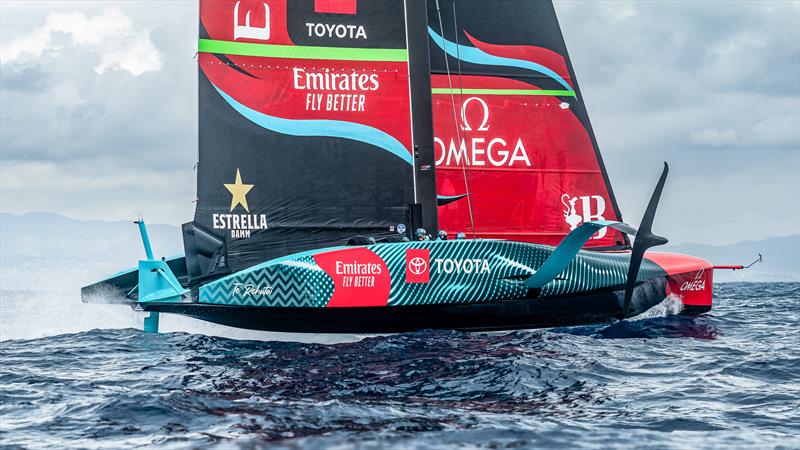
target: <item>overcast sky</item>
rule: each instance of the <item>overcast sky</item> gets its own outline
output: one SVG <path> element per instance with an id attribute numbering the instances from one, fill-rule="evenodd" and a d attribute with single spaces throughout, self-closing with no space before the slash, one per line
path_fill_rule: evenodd
<path id="1" fill-rule="evenodd" d="M 800 232 L 800 3 L 791 1 L 595 2 L 568 1 L 555 4 L 583 95 L 625 220 L 636 225 L 664 160 L 670 161 L 672 171 L 654 229 L 674 242 L 702 242 L 720 244 Z M 1 2 L 0 16 L 0 212 L 48 211 L 82 219 L 130 219 L 143 211 L 149 221 L 178 224 L 192 219 L 195 188 L 193 166 L 197 155 L 196 2 Z"/>

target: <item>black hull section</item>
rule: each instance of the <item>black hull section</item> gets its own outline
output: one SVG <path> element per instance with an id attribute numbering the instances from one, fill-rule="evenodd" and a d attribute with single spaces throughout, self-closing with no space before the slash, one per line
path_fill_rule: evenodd
<path id="1" fill-rule="evenodd" d="M 265 307 L 215 305 L 192 303 L 170 304 L 148 304 L 144 310 L 179 314 L 219 324 L 240 328 L 265 331 L 312 333 L 356 333 L 365 334 L 405 332 L 426 329 L 452 329 L 468 331 L 484 331 L 540 328 L 610 322 L 622 312 L 622 290 L 609 290 L 570 296 L 474 304 L 335 308 Z M 636 315 L 659 303 L 666 295 L 664 279 L 657 279 L 640 284 L 635 291 L 633 303 Z"/>
<path id="2" fill-rule="evenodd" d="M 712 309 L 712 305 L 684 305 L 680 315 L 690 316 L 694 316 L 703 314 L 708 312 Z"/>

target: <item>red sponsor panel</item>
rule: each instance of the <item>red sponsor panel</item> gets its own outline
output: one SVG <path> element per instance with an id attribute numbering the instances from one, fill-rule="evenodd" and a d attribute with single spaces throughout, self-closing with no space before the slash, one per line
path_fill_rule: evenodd
<path id="1" fill-rule="evenodd" d="M 411 138 L 407 62 L 343 61 L 268 58 L 229 55 L 229 57 L 240 69 L 221 63 L 213 54 L 201 53 L 199 59 L 202 70 L 212 84 L 243 105 L 266 115 L 283 119 L 325 119 L 358 123 L 383 131 L 398 140 L 410 154 Z"/>
<path id="2" fill-rule="evenodd" d="M 357 10 L 357 0 L 315 0 L 315 12 L 318 13 L 347 14 L 356 14 Z"/>
<path id="3" fill-rule="evenodd" d="M 652 252 L 647 252 L 645 257 L 657 264 L 667 273 L 667 294 L 673 294 L 679 297 L 683 304 L 693 306 L 708 306 L 712 305 L 713 281 L 713 267 L 708 261 L 692 256 L 672 253 Z"/>
<path id="4" fill-rule="evenodd" d="M 200 0 L 200 20 L 210 39 L 228 41 L 291 45 L 286 26 L 287 18 L 287 0 Z"/>
<path id="5" fill-rule="evenodd" d="M 405 277 L 406 283 L 428 283 L 430 280 L 430 249 L 406 249 L 406 266 Z"/>
<path id="6" fill-rule="evenodd" d="M 434 141 L 437 170 L 437 193 L 445 197 L 466 193 L 468 183 L 476 233 L 479 237 L 511 239 L 555 245 L 569 232 L 584 222 L 594 220 L 618 220 L 588 132 L 565 102 L 554 96 L 497 93 L 496 89 L 539 90 L 534 86 L 518 81 L 495 77 L 464 76 L 464 88 L 492 92 L 471 94 L 440 94 L 434 95 Z M 439 227 L 451 232 L 470 231 L 471 223 L 468 199 L 461 199 L 439 207 Z M 603 229 L 586 244 L 590 247 L 604 247 L 618 245 L 624 242 L 623 236 L 615 230 Z M 445 77 L 433 75 L 433 87 L 441 89 L 450 85 Z"/>
<path id="7" fill-rule="evenodd" d="M 411 138 L 408 63 L 404 62 L 331 60 L 294 58 L 288 49 L 287 57 L 266 57 L 226 55 L 227 62 L 210 53 L 201 53 L 198 57 L 201 69 L 214 86 L 248 108 L 278 119 L 309 120 L 323 119 L 360 124 L 382 131 L 399 141 L 411 155 Z M 212 40 L 291 45 L 286 28 L 287 12 L 287 0 L 202 0 L 200 7 L 201 23 Z M 337 8 L 355 13 L 355 0 L 335 2 L 317 2 L 316 7 Z"/>
<path id="8" fill-rule="evenodd" d="M 315 255 L 314 259 L 318 266 L 323 269 L 334 282 L 334 291 L 326 307 L 354 307 L 387 306 L 390 288 L 390 277 L 388 268 L 383 260 L 373 252 L 365 248 L 354 248 L 335 251 Z"/>

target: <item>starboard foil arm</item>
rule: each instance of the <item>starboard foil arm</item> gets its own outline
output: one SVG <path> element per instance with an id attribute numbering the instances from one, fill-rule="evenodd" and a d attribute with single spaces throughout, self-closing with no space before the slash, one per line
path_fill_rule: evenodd
<path id="1" fill-rule="evenodd" d="M 630 235 L 636 235 L 637 230 L 626 223 L 606 220 L 587 222 L 579 226 L 568 234 L 561 242 L 538 270 L 528 279 L 526 283 L 529 288 L 536 289 L 540 289 L 560 275 L 583 247 L 586 242 L 598 231 L 605 227 L 610 227 Z"/>
<path id="2" fill-rule="evenodd" d="M 635 237 L 626 283 L 623 308 L 623 317 L 628 311 L 633 291 L 635 287 L 639 271 L 645 251 L 649 248 L 667 243 L 667 239 L 652 233 L 652 224 L 669 169 L 668 165 L 665 161 L 662 173 L 648 204 L 647 208 L 638 230 L 623 222 L 603 220 L 587 222 L 578 227 L 567 235 L 534 275 L 529 278 L 526 283 L 531 289 L 539 289 L 557 278 L 570 263 L 593 234 L 605 227 L 610 227 Z"/>
<path id="3" fill-rule="evenodd" d="M 635 237 L 627 278 L 623 308 L 620 319 L 624 318 L 628 313 L 633 292 L 638 277 L 639 271 L 645 251 L 651 247 L 663 245 L 669 241 L 665 238 L 652 233 L 652 225 L 658 205 L 669 170 L 668 164 L 665 160 L 662 173 L 651 196 L 650 200 Z"/>

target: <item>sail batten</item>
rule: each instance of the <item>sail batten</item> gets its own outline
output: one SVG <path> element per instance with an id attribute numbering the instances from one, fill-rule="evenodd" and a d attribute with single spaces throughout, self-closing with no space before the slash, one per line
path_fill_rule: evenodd
<path id="1" fill-rule="evenodd" d="M 432 94 L 443 94 L 448 95 L 452 94 L 465 95 L 498 95 L 541 96 L 553 96 L 557 97 L 562 96 L 573 97 L 577 96 L 573 90 L 553 90 L 531 89 L 492 89 L 470 88 L 432 88 Z"/>
<path id="2" fill-rule="evenodd" d="M 217 53 L 230 55 L 301 59 L 347 60 L 348 61 L 379 61 L 404 62 L 408 60 L 408 53 L 406 49 L 360 48 L 352 48 L 262 44 L 254 43 L 204 39 L 198 39 L 198 51 L 206 53 Z"/>

